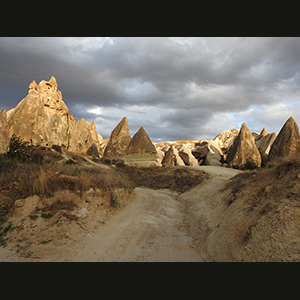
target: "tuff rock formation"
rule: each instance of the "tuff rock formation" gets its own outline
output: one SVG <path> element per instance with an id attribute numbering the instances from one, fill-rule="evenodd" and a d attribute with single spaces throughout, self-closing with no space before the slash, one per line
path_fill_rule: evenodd
<path id="1" fill-rule="evenodd" d="M 274 142 L 270 150 L 269 155 L 269 160 L 273 160 L 278 158 L 291 159 L 295 159 L 299 158 L 300 152 L 300 140 L 299 129 L 293 117 L 290 117 L 286 122 L 281 129 Z"/>
<path id="2" fill-rule="evenodd" d="M 156 158 L 156 165 L 158 166 L 162 166 L 162 161 L 164 158 L 165 154 L 166 153 L 159 148 L 161 147 L 155 147 L 157 152 L 155 156 Z"/>
<path id="3" fill-rule="evenodd" d="M 267 134 L 268 136 L 268 132 L 265 127 L 264 127 L 260 133 L 261 134 L 258 134 L 254 132 L 252 132 L 253 137 L 254 135 L 255 141 L 257 141 L 266 136 Z"/>
<path id="4" fill-rule="evenodd" d="M 141 167 L 148 167 L 157 165 L 156 160 L 156 154 L 157 152 L 154 146 L 145 130 L 141 127 L 137 133 L 133 136 L 125 152 L 124 161 L 126 165 Z"/>
<path id="5" fill-rule="evenodd" d="M 113 160 L 123 159 L 126 150 L 131 140 L 130 132 L 127 118 L 125 117 L 124 117 L 115 128 L 111 133 L 108 144 L 105 148 L 103 157 L 108 159 Z"/>
<path id="6" fill-rule="evenodd" d="M 4 153 L 7 152 L 9 144 L 9 126 L 7 120 L 7 115 L 5 109 L 5 108 L 1 111 L 0 116 L 0 153 Z"/>
<path id="7" fill-rule="evenodd" d="M 94 121 L 89 126 L 88 122 L 81 119 L 79 123 L 69 111 L 66 105 L 62 99 L 62 93 L 58 90 L 58 86 L 55 78 L 53 75 L 49 81 L 42 80 L 38 85 L 33 79 L 29 86 L 28 94 L 17 106 L 6 113 L 2 110 L 0 118 L 0 128 L 8 126 L 7 135 L 8 140 L 13 133 L 34 145 L 52 146 L 54 144 L 66 147 L 67 150 L 75 152 L 85 153 L 91 149 L 94 156 L 99 156 L 98 150 L 99 144 Z M 0 132 L 1 144 L 5 145 L 7 141 Z M 5 152 L 5 146 L 0 148 L 0 151 Z M 5 119 L 7 119 L 7 125 Z"/>
<path id="8" fill-rule="evenodd" d="M 197 147 L 192 149 L 192 153 L 198 161 L 200 166 L 206 159 L 206 157 L 209 150 L 208 147 L 208 141 L 201 141 L 195 146 Z"/>
<path id="9" fill-rule="evenodd" d="M 255 143 L 255 139 L 248 128 L 245 123 L 243 123 L 238 136 L 235 140 L 231 148 L 230 147 L 229 153 L 226 160 L 229 166 L 235 166 L 241 168 L 249 161 L 250 161 L 260 168 L 261 164 L 261 156 L 257 148 Z"/>
<path id="10" fill-rule="evenodd" d="M 208 152 L 206 156 L 205 165 L 217 166 L 221 166 L 222 165 L 221 162 L 220 162 L 223 155 L 222 149 L 223 145 L 223 144 L 219 138 L 217 137 L 213 140 L 209 141 L 207 146 L 208 148 Z"/>
<path id="11" fill-rule="evenodd" d="M 262 163 L 264 164 L 268 161 L 269 157 L 269 154 L 271 147 L 275 140 L 278 134 L 279 133 L 276 132 L 272 133 L 268 133 L 259 139 L 255 141 L 257 147 L 261 155 L 262 159 Z"/>
<path id="12" fill-rule="evenodd" d="M 192 153 L 192 151 L 186 144 L 182 144 L 177 150 L 178 150 L 179 155 L 185 164 L 185 165 L 192 166 L 197 166 L 199 165 L 198 161 L 194 156 Z"/>
<path id="13" fill-rule="evenodd" d="M 184 166 L 185 164 L 179 155 L 178 151 L 174 146 L 170 146 L 167 152 L 166 152 L 161 164 L 163 165 L 161 166 Z"/>

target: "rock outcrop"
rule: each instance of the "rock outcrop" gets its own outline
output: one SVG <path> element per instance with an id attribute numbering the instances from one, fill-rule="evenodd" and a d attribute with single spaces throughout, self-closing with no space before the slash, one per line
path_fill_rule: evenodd
<path id="1" fill-rule="evenodd" d="M 161 166 L 184 166 L 185 164 L 179 155 L 178 151 L 174 146 L 170 146 L 167 152 L 166 152 L 161 164 L 163 165 Z"/>
<path id="2" fill-rule="evenodd" d="M 156 158 L 156 165 L 158 166 L 162 166 L 162 162 L 165 156 L 165 152 L 160 149 L 159 147 L 155 147 L 157 152 L 155 156 Z"/>
<path id="3" fill-rule="evenodd" d="M 205 161 L 207 154 L 209 150 L 208 149 L 208 141 L 207 141 L 204 140 L 198 143 L 197 143 L 196 147 L 192 149 L 192 153 L 198 161 L 200 166 L 204 162 Z"/>
<path id="4" fill-rule="evenodd" d="M 269 155 L 269 160 L 273 160 L 278 158 L 289 159 L 295 159 L 299 158 L 300 152 L 300 139 L 299 130 L 298 126 L 292 116 L 286 122 L 281 129 L 274 142 L 270 150 Z"/>
<path id="5" fill-rule="evenodd" d="M 255 142 L 258 149 L 261 155 L 262 159 L 262 164 L 264 164 L 268 161 L 269 157 L 269 153 L 272 145 L 274 142 L 278 134 L 279 133 L 275 132 L 273 133 L 267 134 L 262 137 Z"/>
<path id="6" fill-rule="evenodd" d="M 114 160 L 123 159 L 124 155 L 125 155 L 125 151 L 131 141 L 130 131 L 127 118 L 125 116 L 118 124 L 115 128 L 111 133 L 108 144 L 107 145 L 105 149 L 103 157 L 107 159 Z"/>
<path id="7" fill-rule="evenodd" d="M 174 150 L 174 146 L 170 146 L 167 152 L 166 152 L 164 157 L 161 163 L 163 167 L 164 166 L 175 166 L 175 159 Z"/>
<path id="8" fill-rule="evenodd" d="M 58 86 L 55 78 L 53 75 L 49 81 L 42 80 L 38 85 L 35 81 L 30 82 L 28 94 L 17 106 L 6 113 L 8 128 L 8 138 L 14 133 L 33 145 L 51 146 L 55 144 L 66 147 L 67 150 L 75 152 L 86 153 L 91 147 L 94 149 L 93 154 L 99 156 L 98 150 L 99 144 L 94 121 L 89 126 L 88 122 L 81 119 L 79 123 L 69 111 L 66 105 L 62 99 L 62 93 L 58 90 Z M 5 123 L 3 110 L 0 122 L 2 127 Z"/>
<path id="9" fill-rule="evenodd" d="M 208 150 L 208 152 L 206 156 L 205 165 L 216 166 L 222 166 L 221 159 L 223 155 L 222 149 L 223 145 L 223 144 L 219 139 L 217 136 L 214 140 L 209 141 L 208 146 L 207 144 Z"/>
<path id="10" fill-rule="evenodd" d="M 261 164 L 261 156 L 257 148 L 255 143 L 255 139 L 248 128 L 245 123 L 243 123 L 238 136 L 235 140 L 232 146 L 229 151 L 229 153 L 226 159 L 229 166 L 235 166 L 239 168 L 243 168 L 245 164 L 249 161 L 253 163 L 260 168 Z"/>
<path id="11" fill-rule="evenodd" d="M 192 153 L 192 151 L 186 144 L 182 144 L 177 150 L 178 150 L 179 155 L 185 164 L 185 165 L 192 166 L 197 166 L 199 165 L 198 161 L 194 156 Z"/>
<path id="12" fill-rule="evenodd" d="M 253 137 L 254 135 L 255 141 L 257 141 L 266 136 L 267 134 L 268 136 L 268 132 L 265 127 L 264 127 L 258 136 L 256 133 L 252 133 Z"/>
<path id="13" fill-rule="evenodd" d="M 156 160 L 156 154 L 157 152 L 154 146 L 145 130 L 141 127 L 137 133 L 133 136 L 125 152 L 124 161 L 126 165 L 141 167 L 148 167 L 157 165 Z"/>
<path id="14" fill-rule="evenodd" d="M 8 151 L 9 141 L 9 126 L 7 120 L 7 115 L 5 109 L 5 108 L 1 111 L 0 116 L 0 153 L 4 153 Z"/>

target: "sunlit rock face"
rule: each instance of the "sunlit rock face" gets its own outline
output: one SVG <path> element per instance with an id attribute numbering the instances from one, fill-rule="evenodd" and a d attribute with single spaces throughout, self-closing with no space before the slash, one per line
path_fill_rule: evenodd
<path id="1" fill-rule="evenodd" d="M 90 124 L 82 118 L 79 122 L 71 115 L 66 105 L 62 99 L 62 93 L 58 90 L 58 86 L 55 78 L 53 75 L 49 81 L 42 80 L 38 85 L 34 80 L 29 85 L 28 95 L 13 109 L 6 113 L 7 122 L 9 127 L 8 132 L 9 137 L 14 133 L 34 145 L 50 146 L 54 144 L 66 147 L 69 151 L 85 153 L 92 147 L 94 156 L 99 156 L 95 150 L 95 145 L 98 150 L 99 142 L 94 121 Z"/>

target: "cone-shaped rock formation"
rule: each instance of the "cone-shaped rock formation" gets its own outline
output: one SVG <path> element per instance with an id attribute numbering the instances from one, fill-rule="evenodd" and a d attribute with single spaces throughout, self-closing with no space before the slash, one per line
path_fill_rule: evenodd
<path id="1" fill-rule="evenodd" d="M 107 158 L 113 160 L 123 159 L 125 152 L 125 151 L 129 144 L 131 140 L 130 132 L 128 124 L 128 121 L 126 117 L 124 117 L 115 128 L 111 133 L 109 141 L 105 149 L 104 154 L 104 158 Z"/>
<path id="2" fill-rule="evenodd" d="M 134 135 L 129 144 L 125 152 L 124 161 L 126 165 L 129 165 L 143 167 L 156 166 L 156 158 L 155 156 L 157 152 L 154 146 L 145 130 L 141 127 L 138 132 Z"/>
<path id="3" fill-rule="evenodd" d="M 227 158 L 227 163 L 231 166 L 235 166 L 242 169 L 244 165 L 249 161 L 253 163 L 260 168 L 261 164 L 261 156 L 257 148 L 255 143 L 255 139 L 248 128 L 245 123 L 243 123 L 238 136 L 235 140 L 232 146 L 229 151 Z"/>
<path id="4" fill-rule="evenodd" d="M 286 122 L 281 129 L 272 146 L 269 155 L 269 160 L 273 160 L 277 158 L 291 159 L 295 159 L 299 158 L 300 152 L 300 139 L 299 130 L 298 126 L 292 116 Z"/>

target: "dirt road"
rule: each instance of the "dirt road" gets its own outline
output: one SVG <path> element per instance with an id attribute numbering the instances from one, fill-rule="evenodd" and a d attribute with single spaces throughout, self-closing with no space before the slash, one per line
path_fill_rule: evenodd
<path id="1" fill-rule="evenodd" d="M 216 239 L 211 236 L 211 232 L 220 226 L 220 221 L 224 215 L 226 204 L 224 200 L 230 192 L 229 190 L 224 190 L 225 185 L 229 179 L 243 171 L 215 166 L 201 166 L 197 167 L 193 167 L 204 171 L 210 175 L 210 179 L 203 184 L 196 187 L 182 194 L 178 197 L 178 201 L 184 205 L 184 222 L 188 224 L 187 230 L 187 234 L 192 237 L 192 241 L 196 250 L 204 261 L 215 261 L 214 254 L 219 253 L 226 257 L 225 261 L 230 261 L 229 247 L 224 248 L 222 242 L 227 239 L 226 234 Z"/>
<path id="2" fill-rule="evenodd" d="M 217 178 L 221 180 L 221 181 L 225 181 L 233 177 L 242 171 L 240 171 L 240 170 L 222 167 L 216 166 L 194 166 L 188 168 L 194 168 L 198 170 L 202 170 L 207 173 L 211 175 L 211 177 L 215 179 Z"/>
<path id="3" fill-rule="evenodd" d="M 178 193 L 167 190 L 154 190 L 146 188 L 136 188 L 135 192 L 136 194 L 135 198 L 129 206 L 114 215 L 109 221 L 90 237 L 82 237 L 76 250 L 77 253 L 68 258 L 72 261 L 147 261 L 167 262 L 170 261 L 193 262 L 205 260 L 201 256 L 201 249 L 196 249 L 193 240 L 198 240 L 191 235 L 199 233 L 190 229 L 195 226 L 190 222 L 194 222 L 195 218 L 191 216 L 188 203 L 185 203 L 183 196 L 180 202 Z M 219 191 L 227 180 L 235 175 L 240 171 L 218 167 L 205 167 L 200 166 L 195 168 L 201 169 L 210 174 L 211 176 L 210 180 L 194 190 L 199 198 L 201 196 L 201 190 Z M 194 189 L 189 192 L 192 194 Z"/>
<path id="4" fill-rule="evenodd" d="M 134 200 L 126 206 L 120 209 L 104 224 L 91 232 L 86 231 L 87 237 L 79 233 L 72 243 L 60 246 L 55 250 L 34 261 L 129 261 L 147 261 L 166 262 L 171 261 L 190 262 L 205 261 L 206 257 L 201 248 L 201 242 L 199 242 L 204 233 L 199 227 L 205 210 L 205 205 L 209 205 L 209 197 L 216 197 L 227 180 L 240 171 L 219 167 L 194 167 L 202 170 L 212 175 L 208 181 L 180 195 L 169 190 L 154 190 L 146 188 L 136 188 Z M 18 261 L 15 253 L 10 255 L 7 249 L 0 248 L 0 260 L 10 261 L 8 260 Z"/>
<path id="5" fill-rule="evenodd" d="M 176 199 L 178 194 L 167 190 L 155 190 L 144 188 L 136 188 L 136 195 L 134 200 L 129 206 L 113 216 L 108 222 L 90 237 L 82 237 L 81 250 L 77 250 L 77 254 L 72 257 L 71 261 L 155 261 L 159 262 L 168 261 L 201 261 L 199 255 L 195 252 L 191 243 L 191 238 L 186 234 L 185 225 L 182 220 L 184 216 L 181 210 L 182 206 Z"/>

